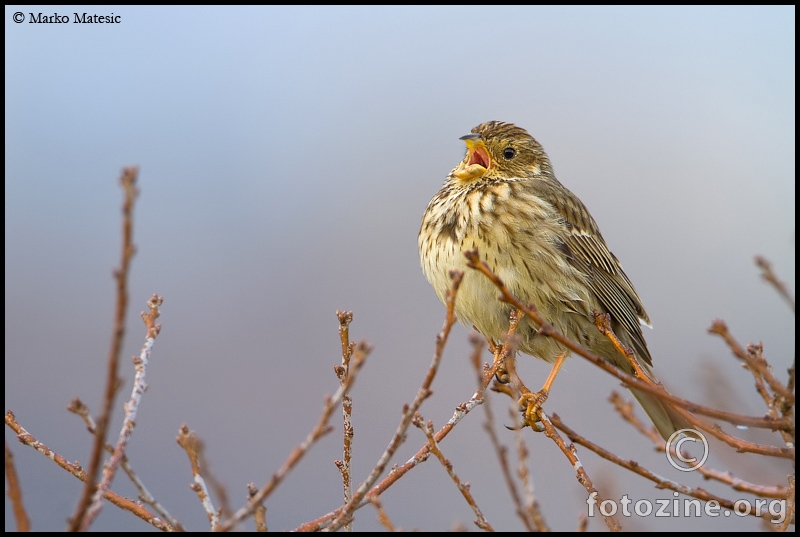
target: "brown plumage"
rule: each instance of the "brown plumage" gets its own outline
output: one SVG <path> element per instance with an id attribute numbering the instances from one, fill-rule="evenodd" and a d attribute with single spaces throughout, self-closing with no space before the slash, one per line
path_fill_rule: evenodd
<path id="1" fill-rule="evenodd" d="M 504 282 L 510 291 L 526 303 L 533 303 L 544 318 L 565 336 L 604 357 L 628 373 L 632 372 L 631 366 L 594 324 L 593 310 L 610 313 L 612 329 L 625 345 L 633 349 L 643 368 L 652 378 L 652 360 L 642 333 L 641 323 L 649 324 L 649 318 L 633 286 L 616 257 L 610 252 L 593 218 L 583 203 L 556 179 L 549 158 L 540 144 L 523 129 L 509 123 L 491 121 L 472 128 L 472 134 L 462 137 L 468 146 L 465 158 L 448 176 L 441 189 L 430 202 L 424 214 L 418 240 L 422 269 L 442 302 L 449 286 L 449 271 L 456 269 L 466 272 L 454 308 L 460 321 L 469 326 L 474 326 L 488 339 L 500 342 L 508 329 L 511 306 L 497 300 L 498 291 L 485 276 L 467 268 L 464 252 L 477 248 L 481 257 Z M 539 335 L 531 319 L 524 316 L 517 330 L 520 351 L 552 362 L 568 350 L 552 338 Z M 683 421 L 653 396 L 637 390 L 632 391 L 664 438 L 685 425 Z"/>

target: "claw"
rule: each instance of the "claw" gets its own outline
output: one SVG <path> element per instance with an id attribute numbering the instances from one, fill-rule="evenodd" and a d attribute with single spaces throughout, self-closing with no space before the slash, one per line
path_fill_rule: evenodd
<path id="1" fill-rule="evenodd" d="M 544 389 L 535 393 L 530 392 L 523 394 L 518 401 L 519 407 L 523 414 L 523 426 L 527 425 L 540 432 L 544 429 L 536 424 L 540 421 L 537 416 L 538 411 L 547 399 L 550 391 Z"/>
<path id="2" fill-rule="evenodd" d="M 507 384 L 511 381 L 511 377 L 506 366 L 505 360 L 504 356 L 498 360 L 495 376 L 498 383 L 503 384 Z"/>

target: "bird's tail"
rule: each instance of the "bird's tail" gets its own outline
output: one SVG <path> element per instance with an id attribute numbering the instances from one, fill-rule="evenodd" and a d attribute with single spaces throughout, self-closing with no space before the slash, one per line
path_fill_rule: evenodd
<path id="1" fill-rule="evenodd" d="M 631 388 L 631 392 L 638 401 L 649 417 L 662 437 L 666 440 L 677 430 L 688 429 L 692 428 L 691 424 L 682 416 L 657 396 L 647 392 Z"/>

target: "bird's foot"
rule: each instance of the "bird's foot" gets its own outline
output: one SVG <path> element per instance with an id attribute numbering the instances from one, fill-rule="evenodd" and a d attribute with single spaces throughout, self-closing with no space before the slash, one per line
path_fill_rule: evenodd
<path id="1" fill-rule="evenodd" d="M 535 393 L 527 391 L 518 399 L 519 408 L 523 415 L 523 426 L 529 426 L 533 429 L 540 432 L 545 429 L 539 424 L 538 411 L 547 399 L 550 391 L 544 389 Z"/>

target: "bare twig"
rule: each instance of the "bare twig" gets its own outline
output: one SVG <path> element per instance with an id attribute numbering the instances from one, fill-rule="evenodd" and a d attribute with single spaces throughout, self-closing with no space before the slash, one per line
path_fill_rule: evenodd
<path id="1" fill-rule="evenodd" d="M 376 509 L 378 513 L 378 520 L 388 531 L 392 532 L 396 531 L 396 530 L 383 507 L 381 502 L 378 496 L 374 495 L 369 497 L 368 496 L 369 501 Z"/>
<path id="2" fill-rule="evenodd" d="M 393 467 L 389 474 L 362 496 L 360 491 L 365 484 L 373 483 L 382 472 L 390 458 L 402 441 L 413 414 L 409 415 L 414 405 L 418 406 L 430 393 L 429 388 L 437 370 L 447 338 L 455 321 L 455 316 L 453 311 L 458 282 L 463 274 L 453 272 L 454 284 L 452 294 L 448 295 L 448 305 L 444 327 L 437 336 L 435 353 L 428 371 L 415 399 L 415 403 L 404 407 L 401 423 L 371 474 L 357 490 L 351 502 L 327 514 L 299 526 L 295 531 L 317 531 L 324 529 L 329 531 L 341 526 L 341 519 L 352 516 L 353 512 L 362 507 L 389 488 L 408 472 L 427 460 L 431 454 L 428 443 L 424 444 L 413 457 L 401 465 Z M 484 386 L 476 391 L 469 400 L 458 405 L 452 417 L 434 436 L 437 442 L 441 442 L 457 424 L 462 419 L 478 405 L 483 402 Z M 487 383 L 494 376 L 495 370 L 493 368 L 486 373 Z"/>
<path id="3" fill-rule="evenodd" d="M 185 531 L 181 523 L 170 514 L 163 505 L 156 500 L 136 474 L 129 462 L 126 454 L 124 453 L 120 462 L 120 466 L 129 478 L 140 494 L 138 497 L 144 503 L 149 505 L 165 520 L 179 531 Z M 74 413 L 83 419 L 88 431 L 92 434 L 96 434 L 96 425 L 90 414 L 88 407 L 79 399 L 75 398 L 66 409 Z M 106 451 L 112 454 L 114 453 L 114 447 L 106 441 L 105 446 Z"/>
<path id="4" fill-rule="evenodd" d="M 139 168 L 129 167 L 123 169 L 120 181 L 125 193 L 122 210 L 123 214 L 122 248 L 120 266 L 114 273 L 117 290 L 116 302 L 112 340 L 107 359 L 108 364 L 104 397 L 100 416 L 97 421 L 97 431 L 90 456 L 85 485 L 74 514 L 69 520 L 68 531 L 76 531 L 84 526 L 84 518 L 94 495 L 110 417 L 119 383 L 118 378 L 118 367 L 124 333 L 128 298 L 127 283 L 130 264 L 135 248 L 132 240 L 133 230 L 133 210 L 138 191 L 136 184 Z"/>
<path id="5" fill-rule="evenodd" d="M 215 476 L 211 469 L 210 463 L 207 459 L 205 450 L 200 450 L 198 454 L 198 462 L 203 471 L 204 480 L 209 489 L 213 491 L 214 495 L 220 506 L 217 510 L 220 519 L 225 518 L 229 518 L 233 512 L 228 496 L 227 489 Z"/>
<path id="6" fill-rule="evenodd" d="M 720 472 L 703 465 L 694 469 L 706 479 L 718 481 L 727 484 L 734 490 L 751 493 L 758 496 L 774 498 L 786 498 L 787 488 L 778 486 L 765 486 L 753 484 L 734 477 L 730 472 Z M 668 449 L 674 454 L 675 450 L 675 443 L 667 445 L 654 427 L 648 427 L 634 414 L 632 401 L 626 400 L 614 390 L 608 399 L 622 418 L 650 440 L 656 450 L 663 453 Z"/>
<path id="7" fill-rule="evenodd" d="M 77 463 L 69 463 L 66 459 L 37 440 L 21 426 L 17 423 L 13 413 L 9 409 L 5 416 L 5 424 L 16 433 L 20 442 L 31 447 L 80 480 L 85 482 L 88 478 L 88 473 Z M 132 513 L 158 529 L 165 531 L 178 531 L 175 527 L 157 517 L 135 502 L 131 501 L 108 490 L 105 495 L 105 499 L 117 506 Z"/>
<path id="8" fill-rule="evenodd" d="M 425 425 L 421 416 L 418 412 L 412 421 L 414 425 L 420 429 L 427 437 L 431 453 L 435 455 L 447 472 L 450 477 L 477 517 L 474 522 L 477 526 L 485 531 L 494 531 L 494 529 L 486 519 L 477 504 L 470 491 L 469 484 L 461 481 L 455 472 L 452 464 L 444 455 L 441 451 L 434 437 L 433 424 L 431 420 Z"/>
<path id="9" fill-rule="evenodd" d="M 147 328 L 146 339 L 139 356 L 132 358 L 136 371 L 131 396 L 125 407 L 125 415 L 120 433 L 113 453 L 103 470 L 103 477 L 93 497 L 92 503 L 85 515 L 80 529 L 85 532 L 99 513 L 102 507 L 102 501 L 104 493 L 109 490 L 117 469 L 124 454 L 131 434 L 135 425 L 135 420 L 146 386 L 146 371 L 152 347 L 161 328 L 160 324 L 154 322 L 160 316 L 159 308 L 163 302 L 163 298 L 155 294 L 147 302 L 149 312 L 141 314 Z"/>
<path id="10" fill-rule="evenodd" d="M 675 411 L 696 428 L 704 430 L 741 452 L 750 452 L 786 458 L 794 458 L 793 427 L 781 427 L 780 432 L 784 437 L 787 448 L 780 448 L 748 442 L 724 432 L 717 424 L 708 424 L 696 416 L 692 415 L 684 408 L 676 408 Z M 663 394 L 668 395 L 662 384 L 656 382 L 644 372 L 638 363 L 633 352 L 621 343 L 611 329 L 608 315 L 595 311 L 595 322 L 600 331 L 610 339 L 616 347 L 627 359 L 636 373 L 637 378 L 657 389 Z M 768 395 L 761 379 L 767 374 L 771 375 L 771 367 L 761 355 L 760 348 L 751 345 L 748 349 L 749 355 L 746 360 L 746 365 L 751 371 L 756 379 L 756 389 L 763 397 L 770 411 L 768 417 L 779 420 L 772 396 Z M 718 320 L 715 324 L 716 330 L 733 341 L 728 333 L 724 323 Z M 788 413 L 781 421 L 786 422 L 793 417 Z M 791 398 L 789 408 L 793 407 L 794 399 Z"/>
<path id="11" fill-rule="evenodd" d="M 520 518 L 527 531 L 548 531 L 543 518 L 538 519 L 532 516 L 530 511 L 524 505 L 519 491 L 513 477 L 508 457 L 508 448 L 501 443 L 494 426 L 494 416 L 490 402 L 490 398 L 485 398 L 483 406 L 486 417 L 484 428 L 488 435 L 497 456 L 501 472 L 508 489 L 517 514 Z M 480 371 L 480 356 L 482 349 L 482 340 L 474 333 L 471 339 L 473 346 L 472 362 L 476 370 Z M 492 378 L 491 369 L 486 369 L 480 381 L 479 391 L 489 384 Z M 504 350 L 495 346 L 494 363 L 496 368 L 501 362 L 498 358 Z M 504 363 L 504 381 L 510 382 L 510 376 Z"/>
<path id="12" fill-rule="evenodd" d="M 266 523 L 266 507 L 262 504 L 255 507 L 254 515 L 254 519 L 256 526 L 256 530 L 259 532 L 266 532 L 268 531 Z M 248 501 L 251 501 L 258 494 L 258 489 L 254 483 L 248 483 Z"/>
<path id="13" fill-rule="evenodd" d="M 722 411 L 704 406 L 675 396 L 657 387 L 624 372 L 600 356 L 590 352 L 561 334 L 541 317 L 534 305 L 525 305 L 506 288 L 501 279 L 494 274 L 486 263 L 480 261 L 476 250 L 465 253 L 469 261 L 468 265 L 486 275 L 499 289 L 502 295 L 502 300 L 513 305 L 525 314 L 530 316 L 539 327 L 537 334 L 550 337 L 620 380 L 629 388 L 636 388 L 655 395 L 671 403 L 676 407 L 684 408 L 689 412 L 702 414 L 739 425 L 776 430 L 793 428 L 793 424 L 785 419 L 777 420 L 767 417 L 751 417 Z M 793 449 L 775 448 L 763 453 L 772 456 L 787 458 L 793 458 Z"/>
<path id="14" fill-rule="evenodd" d="M 14 517 L 17 523 L 16 531 L 20 532 L 27 532 L 31 531 L 30 521 L 22 498 L 22 493 L 17 474 L 13 460 L 13 455 L 6 441 L 5 446 L 5 472 L 8 485 L 7 494 L 11 504 Z"/>
<path id="15" fill-rule="evenodd" d="M 352 486 L 350 470 L 354 432 L 351 419 L 352 413 L 352 398 L 349 392 L 344 394 L 342 401 L 343 423 L 343 460 L 334 462 L 342 475 L 344 502 L 346 505 L 352 498 Z M 350 359 L 354 350 L 354 344 L 349 341 L 349 326 L 353 319 L 353 313 L 348 311 L 336 311 L 339 322 L 339 332 L 342 351 L 342 365 L 334 369 L 341 383 L 345 383 L 348 373 Z M 345 531 L 352 532 L 352 523 L 348 523 L 344 526 Z"/>
<path id="16" fill-rule="evenodd" d="M 795 312 L 795 299 L 788 290 L 785 284 L 777 278 L 772 269 L 771 263 L 765 258 L 757 255 L 754 260 L 756 264 L 762 271 L 761 275 L 763 279 L 772 285 L 777 290 L 779 294 L 789 305 L 792 311 Z"/>
<path id="17" fill-rule="evenodd" d="M 625 421 L 629 423 L 643 435 L 652 441 L 656 448 L 663 451 L 665 442 L 654 426 L 645 424 L 635 414 L 633 409 L 634 405 L 630 400 L 626 400 L 615 390 L 611 394 L 607 400 L 613 404 L 614 408 Z"/>
<path id="18" fill-rule="evenodd" d="M 183 423 L 176 438 L 178 443 L 186 452 L 190 461 L 194 482 L 189 486 L 195 491 L 199 498 L 209 520 L 212 531 L 218 529 L 220 522 L 219 514 L 214 507 L 202 474 L 200 466 L 200 454 L 203 449 L 202 442 L 194 431 L 190 431 L 187 426 Z"/>
<path id="19" fill-rule="evenodd" d="M 795 523 L 796 504 L 795 495 L 795 475 L 791 474 L 788 478 L 789 490 L 786 497 L 787 504 L 786 509 L 785 518 L 779 528 L 780 531 L 786 531 L 791 523 Z"/>
<path id="20" fill-rule="evenodd" d="M 574 445 L 567 446 L 541 407 L 536 413 L 544 428 L 546 436 L 552 439 L 565 455 L 572 465 L 576 473 L 576 477 L 586 490 L 590 497 L 595 496 L 599 504 L 603 501 L 588 475 L 582 463 L 578 458 L 576 449 Z M 621 531 L 621 525 L 617 519 L 612 515 L 606 515 L 601 509 L 601 513 L 610 531 Z M 553 414 L 553 420 L 557 420 L 557 415 Z M 575 441 L 570 437 L 570 441 Z"/>
<path id="21" fill-rule="evenodd" d="M 406 431 L 412 419 L 424 400 L 430 396 L 431 392 L 430 388 L 437 371 L 449 333 L 456 320 L 454 310 L 455 298 L 460 284 L 463 277 L 463 273 L 453 271 L 450 276 L 453 282 L 452 289 L 448 291 L 446 320 L 442 331 L 437 335 L 436 344 L 436 350 L 426 376 L 411 405 L 406 405 L 400 423 L 387 447 L 367 479 L 359 485 L 353 497 L 342 509 L 340 513 L 331 521 L 328 531 L 336 531 L 349 519 L 361 501 L 382 473 L 393 455 L 404 440 Z"/>
<path id="22" fill-rule="evenodd" d="M 736 357 L 740 359 L 757 374 L 763 377 L 773 392 L 791 403 L 795 403 L 795 397 L 785 386 L 774 377 L 770 366 L 763 356 L 753 354 L 746 352 L 730 333 L 725 322 L 721 320 L 715 320 L 709 330 L 710 333 L 718 335 L 724 340 Z"/>
<path id="23" fill-rule="evenodd" d="M 586 532 L 589 520 L 587 515 L 586 515 L 582 513 L 579 515 L 578 524 L 578 528 L 577 526 L 576 532 Z"/>
<path id="24" fill-rule="evenodd" d="M 721 507 L 733 511 L 736 507 L 735 502 L 710 493 L 701 488 L 692 488 L 678 483 L 658 475 L 645 468 L 635 461 L 631 460 L 625 460 L 588 440 L 563 423 L 556 413 L 550 418 L 555 426 L 566 434 L 570 440 L 589 449 L 601 457 L 621 467 L 631 471 L 655 483 L 658 488 L 672 490 L 678 493 L 697 498 L 704 501 L 717 501 Z M 746 513 L 740 508 L 737 513 L 757 516 L 754 508 L 755 502 L 747 502 L 748 511 Z"/>
<path id="25" fill-rule="evenodd" d="M 517 473 L 520 478 L 525 495 L 525 500 L 524 504 L 527 517 L 532 520 L 536 531 L 551 531 L 545 521 L 543 513 L 534 493 L 533 484 L 528 467 L 527 461 L 528 455 L 528 449 L 522 433 L 523 428 L 515 428 L 515 436 L 519 460 L 519 464 Z"/>
<path id="26" fill-rule="evenodd" d="M 252 515 L 257 507 L 261 505 L 317 441 L 332 429 L 327 424 L 333 412 L 345 393 L 349 391 L 353 384 L 358 372 L 363 365 L 371 349 L 367 343 L 361 342 L 356 348 L 351 361 L 348 375 L 346 380 L 332 396 L 327 396 L 323 407 L 323 411 L 316 425 L 301 443 L 294 449 L 281 467 L 255 495 L 247 505 L 241 508 L 218 528 L 219 531 L 229 531 L 235 527 L 248 516 Z"/>

